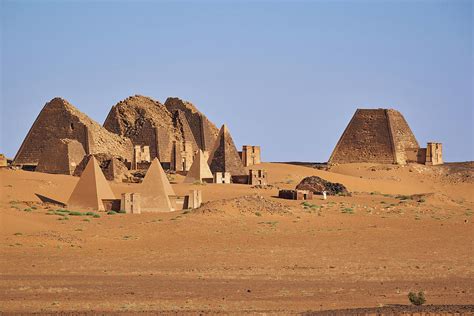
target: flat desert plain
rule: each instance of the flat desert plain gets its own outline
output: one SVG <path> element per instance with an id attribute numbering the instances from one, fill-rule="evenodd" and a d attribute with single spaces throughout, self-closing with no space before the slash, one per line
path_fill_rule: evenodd
<path id="1" fill-rule="evenodd" d="M 54 206 L 40 203 L 34 192 L 65 201 L 78 181 L 77 177 L 4 169 L 0 170 L 1 217 L 0 312 L 21 312 L 164 312 L 172 314 L 218 313 L 229 314 L 254 313 L 289 314 L 312 311 L 408 304 L 407 292 L 423 290 L 428 304 L 474 304 L 474 263 L 473 234 L 474 187 L 472 163 L 446 164 L 442 166 L 355 164 L 335 166 L 329 171 L 287 164 L 264 163 L 256 167 L 268 170 L 270 189 L 234 184 L 182 184 L 184 177 L 175 174 L 172 181 L 176 194 L 187 194 L 191 188 L 202 190 L 204 203 L 200 209 L 168 213 L 124 214 L 109 215 L 100 211 L 100 217 L 64 215 Z M 305 203 L 277 198 L 278 188 L 294 188 L 305 176 L 316 175 L 330 181 L 343 183 L 352 193 L 351 197 L 331 196 L 325 201 L 319 196 Z M 110 183 L 115 193 L 130 192 L 139 184 Z"/>

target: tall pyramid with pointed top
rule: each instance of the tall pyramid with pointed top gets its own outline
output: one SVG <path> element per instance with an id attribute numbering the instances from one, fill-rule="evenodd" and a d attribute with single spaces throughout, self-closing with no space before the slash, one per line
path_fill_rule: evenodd
<path id="1" fill-rule="evenodd" d="M 396 164 L 405 164 L 407 159 L 407 150 L 419 149 L 419 145 L 408 124 L 400 112 L 392 109 L 357 109 L 353 117 L 346 128 L 336 146 L 329 160 L 329 163 L 358 163 L 362 162 Z"/>
<path id="2" fill-rule="evenodd" d="M 213 173 L 220 172 L 228 172 L 232 175 L 245 175 L 246 173 L 244 167 L 229 131 L 225 123 L 220 130 L 213 149 L 210 154 L 208 162 L 210 168 Z"/>
<path id="3" fill-rule="evenodd" d="M 80 210 L 83 209 L 104 210 L 103 199 L 115 199 L 115 197 L 95 158 L 92 156 L 84 171 L 74 189 L 67 203 L 68 208 Z"/>
<path id="4" fill-rule="evenodd" d="M 196 155 L 195 155 L 193 163 L 190 168 L 184 181 L 186 183 L 192 183 L 198 181 L 203 183 L 203 179 L 213 179 L 213 175 L 206 160 L 203 152 L 200 149 Z"/>
<path id="5" fill-rule="evenodd" d="M 141 212 L 168 212 L 173 211 L 169 197 L 171 195 L 175 195 L 174 191 L 170 184 L 164 171 L 158 159 L 155 158 L 148 169 L 144 179 L 137 192 L 141 194 Z"/>

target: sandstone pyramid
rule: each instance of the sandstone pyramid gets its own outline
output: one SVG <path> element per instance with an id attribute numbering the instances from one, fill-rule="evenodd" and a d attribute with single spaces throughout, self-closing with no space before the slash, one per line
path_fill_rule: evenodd
<path id="1" fill-rule="evenodd" d="M 164 171 L 160 163 L 157 158 L 155 158 L 148 169 L 144 179 L 137 192 L 141 194 L 141 212 L 168 212 L 173 211 L 169 197 L 175 195 L 174 191 L 170 184 Z"/>
<path id="2" fill-rule="evenodd" d="M 100 125 L 78 110 L 71 104 L 67 101 L 61 98 L 54 98 L 44 106 L 29 131 L 14 159 L 14 164 L 19 165 L 29 165 L 36 166 L 39 162 L 43 154 L 46 150 L 55 151 L 55 148 L 50 148 L 59 144 L 59 140 L 64 139 L 75 140 L 81 144 L 86 154 L 103 153 L 108 153 L 118 155 L 131 161 L 133 150 L 132 144 L 130 140 L 109 132 Z M 46 164 L 54 164 L 54 161 L 42 161 Z M 60 147 L 57 152 L 61 152 Z"/>
<path id="3" fill-rule="evenodd" d="M 209 156 L 208 163 L 212 172 L 214 173 L 219 172 L 229 172 L 232 176 L 243 175 L 247 175 L 244 167 L 229 131 L 224 123 L 220 130 L 216 141 L 214 147 Z"/>
<path id="4" fill-rule="evenodd" d="M 85 209 L 104 210 L 103 199 L 116 199 L 95 158 L 92 156 L 74 189 L 67 203 L 68 208 L 79 210 Z"/>
<path id="5" fill-rule="evenodd" d="M 204 179 L 213 179 L 213 175 L 206 160 L 203 151 L 199 150 L 195 157 L 192 165 L 184 181 L 186 183 L 193 183 L 197 181 L 202 183 Z"/>
<path id="6" fill-rule="evenodd" d="M 110 111 L 104 123 L 104 127 L 109 131 L 128 138 L 136 145 L 149 145 L 151 158 L 157 157 L 163 164 L 171 164 L 176 158 L 175 150 L 179 151 L 180 156 L 185 142 L 190 142 L 191 148 L 186 148 L 191 156 L 193 152 L 199 149 L 206 150 L 215 140 L 218 131 L 216 127 L 190 103 L 176 98 L 169 98 L 164 105 L 148 97 L 135 95 L 117 103 Z M 178 148 L 173 148 L 173 143 L 177 144 Z"/>
<path id="7" fill-rule="evenodd" d="M 353 117 L 346 128 L 336 146 L 329 160 L 329 163 L 355 163 L 368 162 L 372 163 L 405 164 L 407 159 L 406 151 L 410 149 L 418 149 L 419 145 L 409 126 L 401 113 L 392 109 L 357 109 Z"/>
<path id="8" fill-rule="evenodd" d="M 66 139 L 52 139 L 43 152 L 37 166 L 36 171 L 40 172 L 58 174 L 65 174 L 70 175 L 74 174 L 76 168 L 81 162 L 86 155 L 84 149 L 83 145 L 76 140 Z"/>

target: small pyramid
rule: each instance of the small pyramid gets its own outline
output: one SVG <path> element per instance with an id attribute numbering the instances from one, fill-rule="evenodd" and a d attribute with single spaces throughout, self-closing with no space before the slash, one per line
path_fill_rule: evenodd
<path id="1" fill-rule="evenodd" d="M 193 163 L 190 168 L 184 181 L 186 183 L 192 183 L 196 181 L 202 182 L 204 178 L 205 179 L 212 179 L 213 177 L 212 173 L 206 160 L 203 151 L 199 150 L 194 159 Z"/>
<path id="2" fill-rule="evenodd" d="M 149 168 L 142 183 L 139 187 L 138 193 L 141 193 L 141 212 L 168 212 L 173 211 L 169 197 L 171 195 L 175 195 L 175 193 L 169 182 L 165 173 L 158 159 L 156 157 L 152 162 Z"/>
<path id="3" fill-rule="evenodd" d="M 92 156 L 74 189 L 67 203 L 68 207 L 74 209 L 83 209 L 104 210 L 103 199 L 116 199 L 106 179 L 95 158 Z"/>
<path id="4" fill-rule="evenodd" d="M 219 132 L 218 136 L 213 149 L 210 154 L 208 162 L 210 168 L 213 173 L 220 172 L 228 172 L 232 175 L 245 175 L 246 173 L 241 159 L 239 155 L 229 131 L 225 124 L 221 128 Z"/>

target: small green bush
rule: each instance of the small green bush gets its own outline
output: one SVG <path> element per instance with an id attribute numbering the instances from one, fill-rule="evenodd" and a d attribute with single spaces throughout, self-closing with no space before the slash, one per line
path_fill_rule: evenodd
<path id="1" fill-rule="evenodd" d="M 414 305 L 419 306 L 423 305 L 426 301 L 426 299 L 423 292 L 421 291 L 420 291 L 417 293 L 413 292 L 409 292 L 408 297 L 409 301 Z"/>
<path id="2" fill-rule="evenodd" d="M 255 215 L 257 216 L 261 216 L 263 215 L 259 212 L 255 212 Z"/>
<path id="3" fill-rule="evenodd" d="M 113 210 L 107 212 L 108 215 L 114 215 L 118 213 L 115 211 L 111 211 Z"/>
<path id="4" fill-rule="evenodd" d="M 96 213 L 92 212 L 89 211 L 89 212 L 84 213 L 84 215 L 88 216 L 92 216 Z"/>
<path id="5" fill-rule="evenodd" d="M 90 219 L 86 218 L 84 219 L 83 220 L 83 221 L 88 222 L 90 222 Z"/>
<path id="6" fill-rule="evenodd" d="M 31 208 L 26 208 L 22 211 L 29 212 L 33 211 L 32 210 Z"/>
<path id="7" fill-rule="evenodd" d="M 102 217 L 98 214 L 95 214 L 91 217 L 95 218 L 99 218 Z"/>
<path id="8" fill-rule="evenodd" d="M 124 210 L 120 210 L 118 211 L 117 212 L 117 213 L 124 214 L 127 212 Z"/>
<path id="9" fill-rule="evenodd" d="M 36 210 L 38 208 L 35 206 L 31 206 L 31 209 Z"/>
<path id="10" fill-rule="evenodd" d="M 81 216 L 84 214 L 81 212 L 76 211 L 73 211 L 69 212 L 69 215 L 72 216 Z"/>
<path id="11" fill-rule="evenodd" d="M 69 213 L 70 211 L 66 209 L 57 209 L 56 212 L 65 213 Z"/>
<path id="12" fill-rule="evenodd" d="M 345 208 L 340 212 L 347 214 L 353 214 L 354 212 L 355 211 L 351 208 Z"/>

